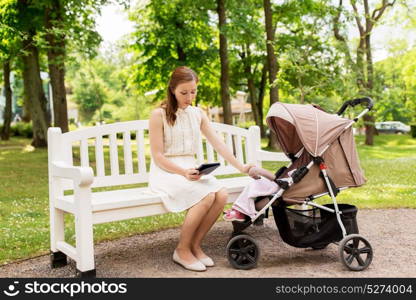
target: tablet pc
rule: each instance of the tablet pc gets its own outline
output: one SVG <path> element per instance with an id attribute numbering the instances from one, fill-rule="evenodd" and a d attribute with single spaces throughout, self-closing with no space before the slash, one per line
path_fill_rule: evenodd
<path id="1" fill-rule="evenodd" d="M 206 163 L 208 164 L 203 164 L 196 169 L 198 170 L 200 175 L 206 175 L 210 173 L 220 166 L 220 163 Z"/>

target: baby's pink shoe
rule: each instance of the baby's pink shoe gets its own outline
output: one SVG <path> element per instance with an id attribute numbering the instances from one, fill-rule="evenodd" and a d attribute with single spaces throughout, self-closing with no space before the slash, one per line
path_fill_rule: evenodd
<path id="1" fill-rule="evenodd" d="M 245 221 L 245 217 L 247 217 L 242 213 L 236 210 L 232 209 L 231 210 L 227 210 L 224 215 L 223 218 L 225 221 L 237 221 L 241 222 Z"/>

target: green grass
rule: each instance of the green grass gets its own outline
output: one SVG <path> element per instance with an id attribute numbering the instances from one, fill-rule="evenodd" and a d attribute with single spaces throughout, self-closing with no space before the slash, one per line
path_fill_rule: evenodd
<path id="1" fill-rule="evenodd" d="M 29 146 L 31 140 L 14 138 L 9 142 L 0 141 L 0 264 L 47 253 L 49 248 L 49 213 L 47 167 L 47 149 L 34 149 Z M 366 185 L 360 188 L 343 191 L 338 197 L 339 201 L 353 204 L 361 208 L 392 208 L 405 207 L 416 208 L 416 139 L 412 139 L 406 135 L 381 135 L 375 137 L 375 146 L 371 147 L 362 145 L 362 137 L 358 137 L 357 141 L 361 162 L 368 181 Z M 142 233 L 180 226 L 183 220 L 184 213 L 179 213 L 133 219 L 132 220 L 102 224 L 94 226 L 94 237 L 96 242 Z M 72 216 L 66 216 L 66 239 L 72 243 L 74 239 L 74 231 L 73 220 Z M 264 166 L 270 170 L 277 170 L 283 163 L 266 162 Z M 263 141 L 262 146 L 265 147 L 267 143 Z M 323 196 L 322 201 L 327 201 Z"/>

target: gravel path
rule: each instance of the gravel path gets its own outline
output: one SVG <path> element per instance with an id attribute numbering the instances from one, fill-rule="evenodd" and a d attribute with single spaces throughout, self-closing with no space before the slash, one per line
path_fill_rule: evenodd
<path id="1" fill-rule="evenodd" d="M 205 272 L 192 272 L 184 269 L 172 262 L 171 256 L 179 235 L 179 228 L 165 230 L 153 233 L 134 236 L 113 241 L 101 243 L 95 246 L 95 255 L 97 271 L 97 277 L 277 277 L 416 277 L 416 209 L 404 209 L 378 210 L 361 210 L 358 214 L 358 221 L 360 232 L 371 244 L 374 250 L 374 258 L 370 267 L 362 272 L 352 272 L 345 269 L 339 260 L 338 247 L 333 243 L 323 250 L 299 249 L 290 246 L 282 242 L 276 228 L 273 217 L 267 220 L 264 227 L 251 227 L 245 231 L 252 235 L 261 246 L 261 254 L 257 268 L 246 271 L 233 269 L 226 259 L 225 248 L 232 229 L 230 224 L 226 222 L 217 222 L 204 242 L 204 250 L 216 261 L 216 267 L 210 268 Z M 49 257 L 45 255 L 40 257 L 0 267 L 0 277 L 73 277 L 75 273 L 75 267 L 72 261 L 65 267 L 52 270 L 49 265 Z"/>

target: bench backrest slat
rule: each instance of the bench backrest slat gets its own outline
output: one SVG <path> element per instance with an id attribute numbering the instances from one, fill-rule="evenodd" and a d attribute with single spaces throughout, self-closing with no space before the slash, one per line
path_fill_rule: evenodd
<path id="1" fill-rule="evenodd" d="M 89 161 L 88 144 L 88 140 L 86 139 L 82 139 L 80 145 L 80 154 L 81 166 L 85 167 L 89 166 Z"/>
<path id="2" fill-rule="evenodd" d="M 236 135 L 235 141 L 236 149 L 236 157 L 239 162 L 244 163 L 243 151 L 242 144 L 242 139 L 241 135 Z"/>
<path id="3" fill-rule="evenodd" d="M 207 158 L 207 162 L 209 163 L 213 163 L 215 161 L 214 156 L 214 150 L 211 144 L 210 143 L 206 143 Z"/>
<path id="4" fill-rule="evenodd" d="M 136 135 L 138 159 L 138 166 L 139 174 L 145 174 L 146 172 L 146 168 L 145 151 L 144 134 L 144 130 L 142 129 L 137 131 L 136 130 Z"/>
<path id="5" fill-rule="evenodd" d="M 97 136 L 95 140 L 95 148 L 96 168 L 96 176 L 101 177 L 105 176 L 104 154 L 103 145 L 103 139 L 101 135 L 99 136 Z"/>
<path id="6" fill-rule="evenodd" d="M 132 152 L 131 147 L 131 140 L 130 131 L 125 131 L 123 134 L 123 138 L 124 160 L 125 174 L 133 174 Z"/>
<path id="7" fill-rule="evenodd" d="M 112 133 L 111 132 L 109 141 L 110 143 L 110 162 L 111 174 L 112 176 L 121 174 L 119 172 L 119 164 L 118 151 L 117 138 L 116 133 Z"/>
<path id="8" fill-rule="evenodd" d="M 226 140 L 226 144 L 228 148 L 228 149 L 232 149 L 233 150 L 233 154 L 234 152 L 233 141 L 231 133 L 225 133 Z"/>
<path id="9" fill-rule="evenodd" d="M 143 183 L 148 181 L 148 170 L 146 158 L 150 158 L 149 148 L 147 144 L 148 120 L 139 120 L 98 126 L 65 133 L 60 135 L 62 155 L 56 155 L 56 160 L 62 160 L 71 165 L 92 166 L 95 176 L 92 187 L 113 186 L 117 185 Z M 253 159 L 254 147 L 259 147 L 258 142 L 251 142 L 254 131 L 218 123 L 212 123 L 213 128 L 241 163 L 257 163 Z M 219 161 L 222 166 L 215 171 L 215 175 L 239 173 L 234 167 L 225 163 L 224 158 L 217 153 L 206 139 L 201 137 L 198 146 L 196 158 L 198 163 Z M 72 182 L 68 180 L 62 180 L 63 190 L 73 189 Z M 123 147 L 123 154 L 119 151 L 118 147 Z M 79 149 L 79 164 L 76 154 Z M 48 161 L 54 161 L 53 154 Z M 120 169 L 120 165 L 124 165 L 124 169 Z"/>

